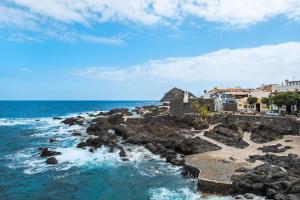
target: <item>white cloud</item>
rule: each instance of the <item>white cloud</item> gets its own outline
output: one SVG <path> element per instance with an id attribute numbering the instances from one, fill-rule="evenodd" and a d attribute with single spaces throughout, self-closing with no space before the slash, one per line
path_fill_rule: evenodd
<path id="1" fill-rule="evenodd" d="M 10 7 L 14 7 L 18 12 L 22 12 L 26 15 L 31 15 L 38 16 L 42 19 L 46 18 L 65 23 L 80 23 L 90 25 L 96 22 L 101 22 L 116 21 L 140 23 L 146 25 L 151 25 L 159 23 L 167 23 L 190 16 L 195 16 L 210 21 L 220 22 L 227 25 L 244 26 L 266 20 L 270 17 L 278 15 L 285 15 L 291 19 L 299 19 L 300 15 L 300 0 L 125 0 L 42 0 L 5 0 L 10 3 Z"/>
<path id="2" fill-rule="evenodd" d="M 38 33 L 44 38 L 50 35 L 55 35 L 59 38 L 67 38 L 67 40 L 80 40 L 99 43 L 110 44 L 119 44 L 123 42 L 115 37 L 103 37 L 103 36 L 80 33 L 76 33 L 76 25 L 84 26 L 89 33 L 94 27 L 102 23 L 111 22 L 115 22 L 127 24 L 138 24 L 146 26 L 165 25 L 165 26 L 176 27 L 186 19 L 194 19 L 194 23 L 201 23 L 198 19 L 220 23 L 226 27 L 241 28 L 267 20 L 272 17 L 280 15 L 285 16 L 292 21 L 300 21 L 300 0 L 41 0 L 2 0 L 0 3 L 0 28 L 7 27 L 17 28 L 21 31 L 25 30 Z M 77 36 L 69 39 L 70 32 Z M 61 29 L 69 29 L 62 33 Z"/>
<path id="3" fill-rule="evenodd" d="M 114 81 L 123 80 L 129 81 L 136 80 L 140 80 L 141 84 L 146 80 L 158 80 L 194 82 L 217 82 L 232 82 L 257 84 L 264 83 L 278 83 L 287 78 L 296 77 L 300 78 L 300 43 L 294 42 L 275 45 L 267 45 L 254 48 L 236 49 L 232 50 L 226 49 L 194 57 L 167 58 L 162 60 L 153 60 L 141 65 L 138 65 L 125 68 L 102 68 L 92 67 L 74 71 L 73 74 L 90 78 L 109 79 Z"/>

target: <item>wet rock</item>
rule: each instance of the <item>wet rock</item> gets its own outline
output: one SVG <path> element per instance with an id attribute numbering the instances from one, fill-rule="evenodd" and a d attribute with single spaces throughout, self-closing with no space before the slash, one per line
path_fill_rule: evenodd
<path id="1" fill-rule="evenodd" d="M 72 132 L 72 136 L 81 136 L 81 133 L 74 131 L 76 132 Z"/>
<path id="2" fill-rule="evenodd" d="M 107 120 L 108 119 L 105 119 L 101 117 L 100 117 L 96 119 L 95 119 L 91 125 L 87 128 L 87 133 L 91 135 L 101 136 L 107 134 L 108 131 L 110 127 L 110 125 Z"/>
<path id="3" fill-rule="evenodd" d="M 94 153 L 94 149 L 92 147 L 91 149 L 90 147 L 89 152 Z"/>
<path id="4" fill-rule="evenodd" d="M 56 158 L 54 157 L 49 157 L 51 158 L 47 158 L 46 162 L 45 160 L 46 164 L 50 165 L 54 165 L 58 164 L 58 162 Z"/>
<path id="5" fill-rule="evenodd" d="M 122 157 L 126 157 L 126 153 L 124 149 L 123 148 L 122 146 L 120 149 L 119 156 Z"/>
<path id="6" fill-rule="evenodd" d="M 40 148 L 39 150 L 41 151 L 40 156 L 43 157 L 49 157 L 57 155 L 61 155 L 61 153 L 59 152 L 49 150 L 46 146 L 45 148 Z"/>
<path id="7" fill-rule="evenodd" d="M 122 138 L 126 139 L 128 136 L 128 131 L 126 127 L 121 125 L 115 125 L 110 128 L 113 130 L 114 130 L 115 134 L 122 137 Z"/>
<path id="8" fill-rule="evenodd" d="M 66 118 L 66 119 L 61 122 L 65 124 L 66 124 L 70 126 L 77 125 L 83 125 L 84 119 L 83 117 L 79 116 L 75 117 Z"/>
<path id="9" fill-rule="evenodd" d="M 247 194 L 244 194 L 244 197 L 247 199 L 254 199 L 253 195 L 249 193 L 245 193 Z"/>
<path id="10" fill-rule="evenodd" d="M 49 141 L 50 143 L 57 142 L 59 140 L 52 138 L 50 138 Z"/>
<path id="11" fill-rule="evenodd" d="M 53 117 L 54 120 L 62 120 L 64 118 L 58 117 Z"/>
<path id="12" fill-rule="evenodd" d="M 200 171 L 196 168 L 189 165 L 184 165 L 182 169 L 181 174 L 184 176 L 195 178 L 198 178 Z"/>
<path id="13" fill-rule="evenodd" d="M 185 160 L 184 159 L 180 159 L 174 158 L 170 160 L 170 163 L 177 166 L 183 166 L 185 164 Z"/>
<path id="14" fill-rule="evenodd" d="M 130 111 L 129 110 L 128 108 L 115 108 L 117 109 L 113 109 L 108 112 L 107 115 L 111 115 L 115 114 L 119 113 L 117 114 L 123 114 L 121 115 L 126 114 Z"/>
<path id="15" fill-rule="evenodd" d="M 84 148 L 88 145 L 84 142 L 81 142 L 75 147 L 80 148 Z"/>

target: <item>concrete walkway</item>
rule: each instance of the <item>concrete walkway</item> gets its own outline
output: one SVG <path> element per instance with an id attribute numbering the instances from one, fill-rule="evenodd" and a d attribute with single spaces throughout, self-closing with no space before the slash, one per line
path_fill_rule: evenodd
<path id="1" fill-rule="evenodd" d="M 247 132 L 244 132 L 243 140 L 249 144 L 249 146 L 243 149 L 228 146 L 213 139 L 204 136 L 204 132 L 212 129 L 217 125 L 213 125 L 213 126 L 200 132 L 195 134 L 192 138 L 199 137 L 207 141 L 217 145 L 221 147 L 221 150 L 207 152 L 205 153 L 190 155 L 186 157 L 186 163 L 192 166 L 197 167 L 200 171 L 199 179 L 205 179 L 217 182 L 227 183 L 231 183 L 230 178 L 235 172 L 236 169 L 240 167 L 246 167 L 251 168 L 263 163 L 260 161 L 256 161 L 255 163 L 251 163 L 247 161 L 250 155 L 261 155 L 266 154 L 256 148 L 266 145 L 274 145 L 279 143 L 285 146 L 290 146 L 293 148 L 281 153 L 273 153 L 279 155 L 288 155 L 289 153 L 293 153 L 300 156 L 300 136 L 293 136 L 287 135 L 282 139 L 274 141 L 261 144 L 258 144 L 250 140 L 251 133 Z M 287 140 L 292 140 L 292 142 L 284 142 Z"/>

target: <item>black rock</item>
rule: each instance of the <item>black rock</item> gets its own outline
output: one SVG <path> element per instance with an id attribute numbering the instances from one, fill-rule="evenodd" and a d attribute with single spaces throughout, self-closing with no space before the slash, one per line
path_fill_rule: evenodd
<path id="1" fill-rule="evenodd" d="M 81 136 L 81 133 L 74 131 L 73 133 L 72 131 L 72 136 Z"/>
<path id="2" fill-rule="evenodd" d="M 89 152 L 94 153 L 94 149 L 92 147 L 91 149 L 90 147 Z"/>
<path id="3" fill-rule="evenodd" d="M 46 162 L 45 160 L 46 164 L 50 165 L 54 165 L 59 163 L 58 162 L 56 158 L 54 157 L 49 157 L 51 158 L 47 158 Z"/>
<path id="4" fill-rule="evenodd" d="M 41 152 L 40 156 L 43 157 L 48 157 L 57 155 L 61 155 L 61 153 L 59 152 L 48 150 L 48 148 L 39 148 L 39 149 Z"/>
<path id="5" fill-rule="evenodd" d="M 65 124 L 66 124 L 70 126 L 77 125 L 82 125 L 84 121 L 83 117 L 79 116 L 75 117 L 66 118 L 66 119 L 61 122 Z"/>
<path id="6" fill-rule="evenodd" d="M 124 123 L 124 119 L 122 114 L 116 113 L 114 114 L 110 116 L 109 115 L 108 121 L 109 123 L 114 124 L 119 124 Z"/>
<path id="7" fill-rule="evenodd" d="M 126 157 L 126 153 L 123 148 L 124 147 L 120 147 L 120 149 L 119 156 L 122 157 Z"/>
<path id="8" fill-rule="evenodd" d="M 51 143 L 59 141 L 55 139 L 53 139 L 55 138 L 50 138 L 49 141 Z"/>
<path id="9" fill-rule="evenodd" d="M 189 165 L 183 165 L 182 172 L 180 173 L 184 176 L 195 178 L 198 178 L 200 172 L 199 169 L 196 168 Z"/>
<path id="10" fill-rule="evenodd" d="M 84 142 L 81 142 L 75 147 L 79 148 L 83 148 L 87 146 L 88 145 Z"/>

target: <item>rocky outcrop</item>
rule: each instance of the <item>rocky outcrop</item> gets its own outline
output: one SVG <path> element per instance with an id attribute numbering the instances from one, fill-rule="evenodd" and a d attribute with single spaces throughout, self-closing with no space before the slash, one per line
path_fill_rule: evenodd
<path id="1" fill-rule="evenodd" d="M 282 139 L 284 135 L 298 135 L 300 127 L 300 122 L 292 118 L 286 117 L 279 117 L 257 116 L 230 115 L 226 115 L 218 118 L 214 120 L 214 123 L 235 124 L 243 130 L 246 131 L 251 132 L 251 140 L 257 143 L 264 143 L 272 141 L 279 139 Z"/>
<path id="2" fill-rule="evenodd" d="M 192 166 L 188 165 L 184 165 L 182 169 L 181 175 L 182 174 L 184 176 L 195 178 L 198 178 L 200 172 L 199 169 L 196 168 Z"/>
<path id="3" fill-rule="evenodd" d="M 202 139 L 199 137 L 195 137 L 197 138 L 190 138 L 182 140 L 183 141 L 176 142 L 175 146 L 175 150 L 185 155 L 189 155 L 193 154 L 202 153 L 209 151 L 213 151 L 220 150 L 221 148 L 221 147 Z"/>
<path id="4" fill-rule="evenodd" d="M 210 131 L 206 131 L 204 134 L 205 136 L 213 139 L 222 143 L 226 145 L 231 146 L 238 148 L 245 148 L 250 145 L 244 141 L 243 138 L 243 133 L 242 131 L 238 129 L 238 127 L 233 124 L 229 124 L 225 125 L 226 124 L 222 124 L 214 127 L 214 129 Z"/>
<path id="5" fill-rule="evenodd" d="M 39 148 L 40 152 L 41 150 L 40 156 L 43 157 L 49 157 L 57 155 L 61 155 L 61 153 L 59 152 L 49 150 L 46 146 L 45 148 Z"/>
<path id="6" fill-rule="evenodd" d="M 293 148 L 289 146 L 282 146 L 281 144 L 277 144 L 275 145 L 269 145 L 260 147 L 257 149 L 263 151 L 261 152 L 270 153 L 281 153 L 286 151 L 287 150 Z"/>
<path id="7" fill-rule="evenodd" d="M 45 161 L 46 163 L 46 164 L 50 165 L 54 165 L 58 164 L 58 162 L 56 158 L 55 157 L 51 157 L 49 158 Z"/>
<path id="8" fill-rule="evenodd" d="M 175 88 L 172 89 L 166 93 L 165 94 L 161 100 L 160 100 L 161 102 L 170 101 L 171 99 L 175 99 L 180 98 L 178 99 L 183 99 L 184 95 L 184 91 L 180 89 L 175 87 Z M 193 94 L 189 92 L 189 97 L 194 98 L 195 98 L 197 97 Z"/>
<path id="9" fill-rule="evenodd" d="M 73 117 L 67 118 L 61 122 L 65 124 L 66 124 L 70 126 L 77 125 L 83 125 L 84 121 L 84 118 L 80 116 L 76 116 L 78 117 Z"/>
<path id="10" fill-rule="evenodd" d="M 278 156 L 270 154 L 264 155 L 258 155 L 250 156 L 250 161 L 261 160 L 267 163 L 260 165 L 253 169 L 249 169 L 237 170 L 243 174 L 234 175 L 231 178 L 235 192 L 240 193 L 250 192 L 261 195 L 266 196 L 266 199 L 284 200 L 293 199 L 298 199 L 300 196 L 300 160 L 297 155 L 291 154 L 287 156 Z"/>
<path id="11" fill-rule="evenodd" d="M 116 113 L 114 114 L 113 114 L 108 117 L 108 121 L 109 123 L 114 125 L 124 123 L 124 119 L 122 114 Z"/>

